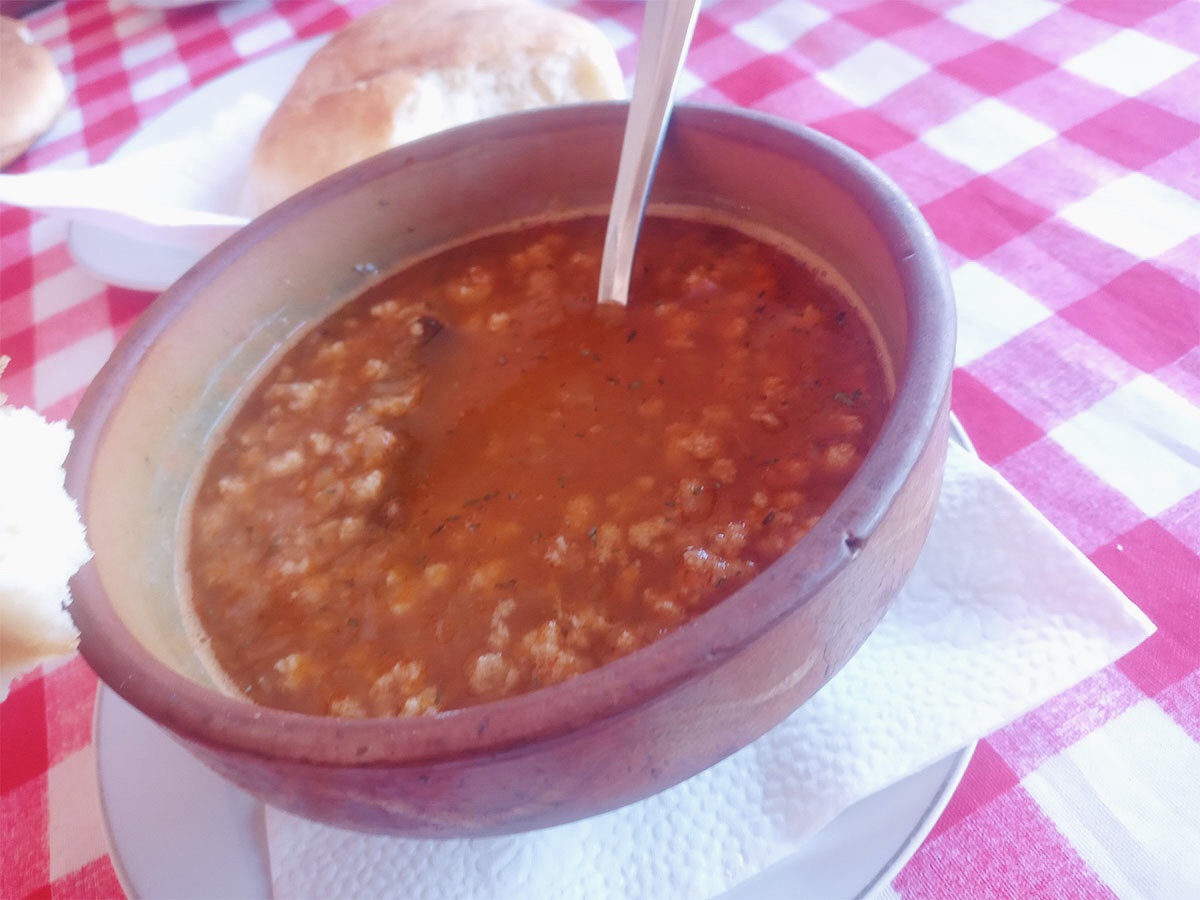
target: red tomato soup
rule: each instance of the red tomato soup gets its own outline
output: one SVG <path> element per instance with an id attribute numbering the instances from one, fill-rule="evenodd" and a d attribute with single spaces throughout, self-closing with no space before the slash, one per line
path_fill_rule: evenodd
<path id="1" fill-rule="evenodd" d="M 417 715 L 477 704 L 563 681 L 647 645 L 715 605 L 796 543 L 845 487 L 880 430 L 889 400 L 888 377 L 869 329 L 854 304 L 812 269 L 774 247 L 725 227 L 680 219 L 650 218 L 642 233 L 629 307 L 595 304 L 604 221 L 590 217 L 489 236 L 430 257 L 388 278 L 332 315 L 289 348 L 220 434 L 194 495 L 187 560 L 191 607 L 205 647 L 228 687 L 263 705 L 339 717 Z"/>

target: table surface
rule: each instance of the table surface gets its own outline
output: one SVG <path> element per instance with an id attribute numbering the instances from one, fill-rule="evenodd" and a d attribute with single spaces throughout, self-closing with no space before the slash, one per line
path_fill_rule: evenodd
<path id="1" fill-rule="evenodd" d="M 1192 0 L 882 0 L 725 0 L 704 5 L 682 85 L 684 99 L 753 108 L 817 128 L 869 156 L 911 196 L 939 238 L 957 292 L 960 326 L 952 405 L 983 457 L 1156 622 L 1158 632 L 1120 661 L 981 742 L 957 794 L 927 841 L 882 894 L 912 897 L 1200 897 L 1200 413 L 1200 4 Z M 27 14 L 27 26 L 51 50 L 72 92 L 59 125 L 9 171 L 101 163 L 144 123 L 209 80 L 250 59 L 340 26 L 377 2 L 250 0 L 163 10 L 110 2 L 54 3 Z M 96 676 L 76 658 L 20 678 L 0 711 L 0 897 L 122 895 L 104 841 L 96 797 L 92 720 Z M 12 402 L 62 420 L 152 294 L 106 286 L 75 265 L 60 220 L 0 207 L 0 351 L 13 359 L 2 383 Z M 602 25 L 632 73 L 641 13 L 636 3 L 584 2 L 567 5 Z"/>

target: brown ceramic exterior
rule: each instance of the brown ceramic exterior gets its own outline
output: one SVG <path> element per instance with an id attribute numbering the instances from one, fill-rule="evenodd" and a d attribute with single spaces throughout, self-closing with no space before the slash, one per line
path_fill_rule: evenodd
<path id="1" fill-rule="evenodd" d="M 154 303 L 120 345 L 79 406 L 66 483 L 77 498 L 98 556 L 72 582 L 82 654 L 105 682 L 219 773 L 271 803 L 310 818 L 367 831 L 440 837 L 512 832 L 574 820 L 644 798 L 710 766 L 765 733 L 804 702 L 851 657 L 882 617 L 923 547 L 938 493 L 947 439 L 949 385 L 954 343 L 953 301 L 935 241 L 914 207 L 864 159 L 817 133 L 751 114 L 694 107 L 679 108 L 664 149 L 654 200 L 707 207 L 793 235 L 816 248 L 857 286 L 878 319 L 899 371 L 895 410 L 858 476 L 812 533 L 749 585 L 701 618 L 645 650 L 561 685 L 492 704 L 415 720 L 337 720 L 260 708 L 223 696 L 201 682 L 177 638 L 178 599 L 166 579 L 152 574 L 176 547 L 178 503 L 142 511 L 139 498 L 165 481 L 185 481 L 197 464 L 172 417 L 217 415 L 194 410 L 199 371 L 209 371 L 204 389 L 228 399 L 241 385 L 222 382 L 221 353 L 266 353 L 314 312 L 288 308 L 306 290 L 327 305 L 365 285 L 377 260 L 385 266 L 488 224 L 606 203 L 615 165 L 625 107 L 601 105 L 529 113 L 459 129 L 377 157 L 316 187 L 269 213 L 215 251 Z"/>

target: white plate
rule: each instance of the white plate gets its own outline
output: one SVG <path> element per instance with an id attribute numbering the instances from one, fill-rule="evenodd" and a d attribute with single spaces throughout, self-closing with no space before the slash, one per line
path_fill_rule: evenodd
<path id="1" fill-rule="evenodd" d="M 263 804 L 209 770 L 164 731 L 102 684 L 95 708 L 94 736 L 102 810 L 111 857 L 123 888 L 129 896 L 211 899 L 272 897 Z M 811 838 L 800 850 L 726 893 L 723 900 L 827 900 L 868 897 L 893 879 L 927 837 L 961 780 L 974 751 L 973 744 L 851 806 Z M 955 417 L 951 417 L 952 439 L 973 452 L 971 441 Z"/>
<path id="2" fill-rule="evenodd" d="M 322 37 L 299 43 L 230 71 L 199 88 L 138 129 L 110 158 L 114 161 L 170 140 L 204 132 L 206 123 L 212 123 L 251 91 L 277 105 L 308 59 L 328 38 Z M 139 290 L 162 291 L 190 269 L 204 255 L 202 251 L 167 246 L 139 240 L 93 225 L 74 221 L 68 229 L 68 249 L 77 263 L 107 283 Z M 222 170 L 224 183 L 213 187 L 224 198 L 239 198 L 258 130 L 245 136 L 245 156 Z M 238 213 L 236 207 L 219 211 Z"/>
<path id="3" fill-rule="evenodd" d="M 272 897 L 263 805 L 208 769 L 165 732 L 104 685 L 98 695 L 95 719 L 95 742 L 102 808 L 111 857 L 122 886 L 129 896 L 211 899 Z M 889 882 L 928 835 L 962 777 L 974 747 L 966 748 L 854 805 L 816 834 L 801 850 L 730 891 L 725 900 L 787 898 L 794 900 L 865 897 Z"/>

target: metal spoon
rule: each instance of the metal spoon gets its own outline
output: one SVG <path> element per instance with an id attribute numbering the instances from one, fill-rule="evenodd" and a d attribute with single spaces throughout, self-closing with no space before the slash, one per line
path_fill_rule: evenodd
<path id="1" fill-rule="evenodd" d="M 634 84 L 618 166 L 618 170 L 601 263 L 598 297 L 600 303 L 627 304 L 634 253 L 652 178 L 662 145 L 678 79 L 695 26 L 701 0 L 646 0 L 641 43 L 639 49 Z"/>

